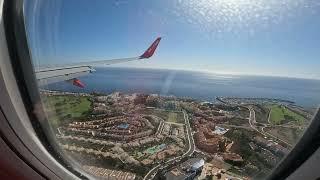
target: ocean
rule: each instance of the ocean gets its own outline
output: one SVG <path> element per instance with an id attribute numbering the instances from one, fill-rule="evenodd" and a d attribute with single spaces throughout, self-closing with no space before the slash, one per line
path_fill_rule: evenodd
<path id="1" fill-rule="evenodd" d="M 173 95 L 179 97 L 189 97 L 201 100 L 212 101 L 218 96 L 276 98 L 293 101 L 298 105 L 308 108 L 317 107 L 320 103 L 320 80 L 290 78 L 278 77 L 254 76 L 232 75 L 225 75 L 191 71 L 173 70 L 142 69 L 132 68 L 104 67 L 106 68 L 96 68 L 97 71 L 89 75 L 79 78 L 87 86 L 82 89 L 74 86 L 69 83 L 62 82 L 51 84 L 44 89 L 74 92 L 85 92 L 89 93 L 93 92 L 110 93 L 117 91 L 127 93 L 148 93 L 166 95 Z"/>

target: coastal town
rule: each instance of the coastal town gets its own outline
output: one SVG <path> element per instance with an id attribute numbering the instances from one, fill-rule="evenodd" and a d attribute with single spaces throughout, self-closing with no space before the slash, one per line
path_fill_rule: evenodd
<path id="1" fill-rule="evenodd" d="M 271 171 L 277 164 L 290 150 L 302 134 L 308 123 L 311 113 L 289 101 L 263 98 L 242 98 L 218 97 L 210 102 L 172 96 L 163 96 L 156 94 L 148 94 L 138 93 L 128 94 L 116 92 L 110 94 L 92 93 L 76 93 L 42 90 L 41 95 L 46 105 L 46 112 L 59 146 L 63 153 L 78 163 L 85 172 L 102 179 L 204 179 L 249 179 L 263 177 Z"/>

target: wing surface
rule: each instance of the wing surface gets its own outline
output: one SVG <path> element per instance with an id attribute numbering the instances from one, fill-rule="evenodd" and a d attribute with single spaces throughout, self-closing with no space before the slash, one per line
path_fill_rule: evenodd
<path id="1" fill-rule="evenodd" d="M 38 85 L 41 85 L 40 86 L 61 81 L 71 81 L 75 85 L 80 87 L 84 86 L 82 85 L 84 84 L 78 85 L 80 81 L 76 78 L 93 72 L 94 72 L 93 66 L 102 65 L 108 65 L 127 62 L 131 61 L 147 59 L 153 56 L 154 53 L 162 37 L 158 37 L 144 53 L 140 56 L 128 58 L 115 59 L 107 60 L 103 60 L 77 63 L 59 66 L 42 67 L 35 71 L 37 80 L 38 80 Z"/>

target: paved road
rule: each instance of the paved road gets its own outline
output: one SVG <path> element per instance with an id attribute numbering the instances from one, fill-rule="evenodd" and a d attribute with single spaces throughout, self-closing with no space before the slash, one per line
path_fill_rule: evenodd
<path id="1" fill-rule="evenodd" d="M 190 155 L 194 152 L 195 148 L 195 145 L 193 137 L 191 133 L 191 128 L 188 117 L 187 113 L 184 111 L 183 111 L 185 122 L 187 134 L 188 143 L 189 147 L 187 151 L 181 156 L 173 157 L 175 158 L 170 159 L 167 161 L 156 166 L 149 171 L 143 179 L 146 180 L 153 179 L 155 174 L 158 172 L 159 168 L 164 167 L 173 163 L 177 160 L 179 161 L 183 158 Z"/>
<path id="2" fill-rule="evenodd" d="M 264 128 L 263 126 L 262 130 L 264 133 L 273 138 L 279 141 L 281 141 L 281 142 L 286 144 L 287 146 L 291 147 L 293 146 L 289 143 L 273 135 L 269 133 L 264 131 L 265 126 Z"/>
<path id="3" fill-rule="evenodd" d="M 255 113 L 254 109 L 250 106 L 248 108 L 250 112 L 249 119 L 249 121 L 250 127 L 260 133 L 260 132 L 256 127 L 254 123 L 256 122 L 255 117 Z"/>
<path id="4" fill-rule="evenodd" d="M 182 156 L 187 156 L 191 155 L 194 151 L 195 149 L 195 145 L 193 137 L 191 132 L 191 128 L 187 113 L 184 111 L 183 112 L 186 126 L 187 134 L 187 135 L 189 147 L 188 151 Z"/>
<path id="5" fill-rule="evenodd" d="M 266 136 L 272 137 L 272 138 L 282 142 L 283 144 L 284 142 L 287 146 L 291 147 L 293 146 L 289 143 L 269 133 L 264 131 L 264 127 L 265 128 L 264 126 L 261 131 L 259 130 L 255 124 L 256 122 L 255 112 L 253 108 L 251 106 L 247 107 L 245 107 L 249 109 L 250 113 L 249 117 L 249 121 L 250 127 L 256 131 L 264 136 L 268 137 Z"/>
<path id="6" fill-rule="evenodd" d="M 234 125 L 226 124 L 217 124 L 217 126 L 221 126 L 233 128 L 239 128 L 248 130 L 252 130 L 252 128 L 248 126 L 243 125 L 243 126 Z"/>
<path id="7" fill-rule="evenodd" d="M 267 122 L 270 124 L 272 124 L 270 121 L 271 112 L 271 108 L 268 114 L 268 117 Z"/>

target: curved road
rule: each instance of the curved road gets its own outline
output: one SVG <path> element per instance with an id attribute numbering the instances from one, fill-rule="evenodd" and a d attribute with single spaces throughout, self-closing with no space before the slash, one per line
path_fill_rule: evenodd
<path id="1" fill-rule="evenodd" d="M 191 129 L 187 113 L 184 111 L 183 111 L 185 122 L 187 134 L 188 144 L 189 146 L 188 151 L 187 151 L 181 156 L 175 157 L 167 161 L 156 166 L 149 171 L 143 179 L 145 180 L 149 180 L 154 178 L 155 175 L 161 167 L 166 167 L 166 166 L 171 164 L 175 162 L 174 161 L 178 160 L 179 161 L 183 158 L 187 156 L 189 156 L 193 153 L 195 149 L 195 145 L 193 137 L 191 133 Z"/>
<path id="2" fill-rule="evenodd" d="M 289 143 L 269 133 L 264 131 L 264 129 L 265 127 L 262 128 L 262 131 L 259 131 L 255 124 L 256 124 L 255 112 L 253 108 L 251 106 L 247 107 L 246 108 L 250 111 L 249 120 L 250 127 L 256 131 L 264 136 L 267 136 L 272 137 L 272 138 L 282 142 L 283 144 L 284 142 L 287 146 L 291 147 L 293 146 Z"/>

